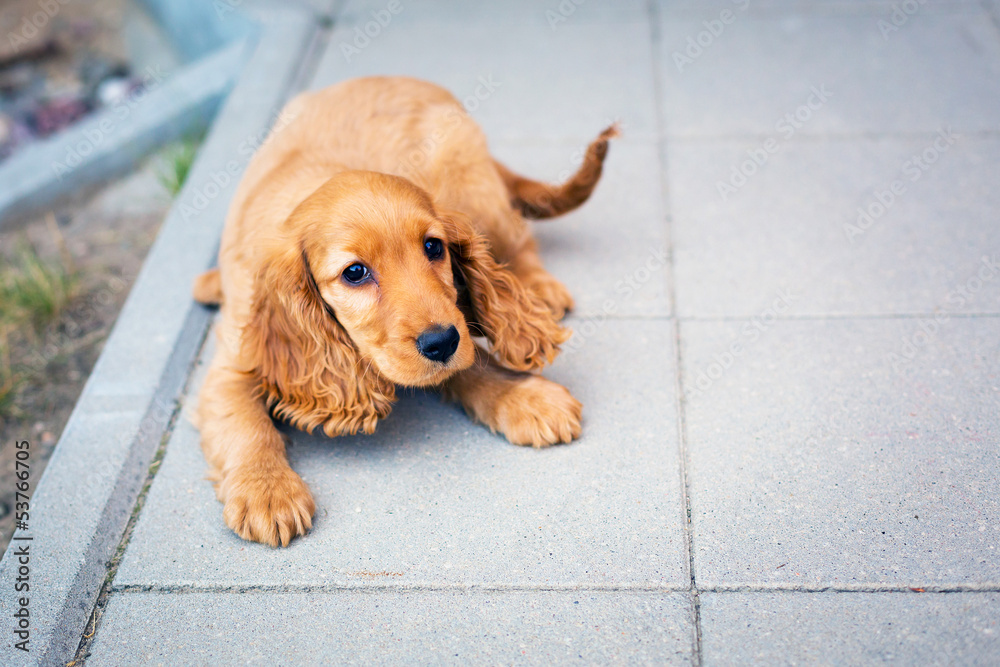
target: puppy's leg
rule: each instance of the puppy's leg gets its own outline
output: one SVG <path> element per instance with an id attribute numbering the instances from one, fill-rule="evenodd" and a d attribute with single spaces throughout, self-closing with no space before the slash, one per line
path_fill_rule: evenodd
<path id="1" fill-rule="evenodd" d="M 575 174 L 568 180 L 560 185 L 547 184 L 516 174 L 495 159 L 493 163 L 507 190 L 512 208 L 527 218 L 544 219 L 555 217 L 571 211 L 587 201 L 601 177 L 604 161 L 607 155 L 609 140 L 620 133 L 616 124 L 605 129 L 588 147 L 583 162 Z M 543 268 L 535 240 L 529 236 L 512 252 L 504 252 L 503 259 L 509 262 L 511 270 L 545 302 L 556 316 L 560 318 L 573 307 L 573 300 L 566 287 Z M 511 247 L 508 243 L 498 247 Z"/>
<path id="2" fill-rule="evenodd" d="M 477 348 L 476 362 L 470 368 L 457 374 L 446 383 L 444 389 L 446 397 L 459 401 L 472 418 L 503 434 L 514 444 L 540 447 L 569 442 L 581 435 L 581 405 L 565 388 L 538 375 L 514 372 L 501 367 L 485 352 Z"/>
<path id="3" fill-rule="evenodd" d="M 544 268 L 539 254 L 536 240 L 532 237 L 528 237 L 517 252 L 511 258 L 509 262 L 509 268 L 515 275 L 545 303 L 557 319 L 561 319 L 574 305 L 573 298 L 567 288 Z"/>
<path id="4" fill-rule="evenodd" d="M 252 379 L 227 366 L 223 355 L 219 355 L 213 363 L 201 392 L 198 416 L 204 454 L 211 468 L 210 477 L 215 484 L 217 497 L 224 505 L 223 516 L 228 526 L 244 539 L 268 544 L 286 546 L 295 536 L 305 534 L 311 527 L 311 519 L 315 511 L 315 503 L 307 486 L 288 464 L 283 437 L 274 424 L 263 402 L 254 396 Z"/>
<path id="5" fill-rule="evenodd" d="M 195 300 L 201 304 L 215 306 L 221 305 L 223 299 L 223 295 L 221 285 L 221 275 L 218 268 L 214 268 L 199 275 L 195 280 L 193 287 L 193 295 Z"/>

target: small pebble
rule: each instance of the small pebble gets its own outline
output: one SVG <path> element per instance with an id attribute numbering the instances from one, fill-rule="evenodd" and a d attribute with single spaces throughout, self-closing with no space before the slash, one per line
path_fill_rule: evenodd
<path id="1" fill-rule="evenodd" d="M 114 106 L 123 102 L 127 99 L 132 87 L 132 83 L 129 79 L 122 77 L 107 78 L 98 85 L 96 93 L 97 100 L 101 106 L 105 107 Z"/>

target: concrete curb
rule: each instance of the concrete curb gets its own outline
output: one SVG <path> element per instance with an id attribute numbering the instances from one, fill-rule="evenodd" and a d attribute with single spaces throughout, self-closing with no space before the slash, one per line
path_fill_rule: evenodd
<path id="1" fill-rule="evenodd" d="M 243 0 L 223 0 L 219 2 L 206 2 L 202 0 L 138 0 L 163 29 L 170 41 L 186 61 L 192 61 L 206 56 L 225 45 L 248 35 L 255 27 L 245 14 L 236 10 Z"/>
<path id="2" fill-rule="evenodd" d="M 209 322 L 208 312 L 192 303 L 189 291 L 193 278 L 213 263 L 228 204 L 246 164 L 291 92 L 289 82 L 298 81 L 301 63 L 319 31 L 316 16 L 297 9 L 253 11 L 261 29 L 251 56 L 214 122 L 185 185 L 173 205 L 51 459 L 31 499 L 30 530 L 18 531 L 0 565 L 0 616 L 4 617 L 0 661 L 4 665 L 64 664 L 73 659 L 109 569 L 107 565 L 119 545 L 154 456 L 178 411 L 178 399 Z M 14 648 L 15 612 L 20 597 L 29 597 L 31 635 L 28 654 Z M 30 544 L 30 592 L 15 592 L 19 565 L 13 553 L 22 544 Z"/>
<path id="3" fill-rule="evenodd" d="M 147 86 L 121 103 L 103 110 L 70 128 L 15 155 L 0 165 L 0 182 L 5 186 L 0 193 L 0 227 L 37 212 L 80 189 L 106 181 L 131 170 L 137 162 L 161 145 L 201 130 L 208 126 L 231 87 L 247 55 L 245 44 L 239 43 L 253 34 L 256 25 L 232 6 L 225 3 L 223 11 L 197 0 L 141 0 L 147 9 L 157 20 L 189 64 L 175 72 L 149 71 L 141 73 Z"/>
<path id="4" fill-rule="evenodd" d="M 13 156 L 0 166 L 0 180 L 4 185 L 0 195 L 0 227 L 17 219 L 22 218 L 82 188 L 108 180 L 131 170 L 138 161 L 160 146 L 203 128 L 209 123 L 228 92 L 244 61 L 246 44 L 236 43 L 172 74 L 161 72 L 145 72 L 146 87 L 118 105 L 105 109 L 68 129 Z"/>

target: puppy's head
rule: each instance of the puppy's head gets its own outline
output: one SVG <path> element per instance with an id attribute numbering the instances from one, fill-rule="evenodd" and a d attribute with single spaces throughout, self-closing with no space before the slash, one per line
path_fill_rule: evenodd
<path id="1" fill-rule="evenodd" d="M 330 434 L 373 430 L 377 419 L 388 414 L 394 395 L 394 385 L 435 386 L 474 362 L 473 334 L 487 337 L 498 360 L 514 370 L 538 369 L 551 361 L 569 334 L 554 321 L 548 309 L 511 274 L 495 262 L 485 241 L 461 214 L 437 212 L 427 194 L 405 179 L 369 172 L 344 172 L 331 179 L 302 203 L 287 220 L 282 239 L 272 245 L 255 285 L 251 318 L 244 333 L 244 351 L 276 413 L 308 431 L 320 425 Z"/>

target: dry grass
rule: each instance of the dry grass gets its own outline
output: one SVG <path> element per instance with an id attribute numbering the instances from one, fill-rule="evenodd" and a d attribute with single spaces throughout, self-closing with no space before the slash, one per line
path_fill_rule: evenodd
<path id="1" fill-rule="evenodd" d="M 11 361 L 10 346 L 11 339 L 34 339 L 50 324 L 59 318 L 78 291 L 79 283 L 68 258 L 55 262 L 43 260 L 27 242 L 21 244 L 12 262 L 0 271 L 0 418 L 14 416 L 17 390 L 31 370 L 15 368 Z"/>
<path id="2" fill-rule="evenodd" d="M 15 327 L 29 323 L 38 331 L 60 315 L 75 294 L 77 283 L 72 268 L 65 266 L 65 262 L 49 262 L 42 260 L 30 245 L 24 244 L 19 250 L 14 265 L 6 269 L 0 277 L 0 322 Z"/>
<path id="3" fill-rule="evenodd" d="M 7 330 L 0 325 L 0 418 L 9 415 L 13 412 L 17 391 L 23 380 L 22 376 L 14 371 L 11 366 L 10 353 Z"/>

